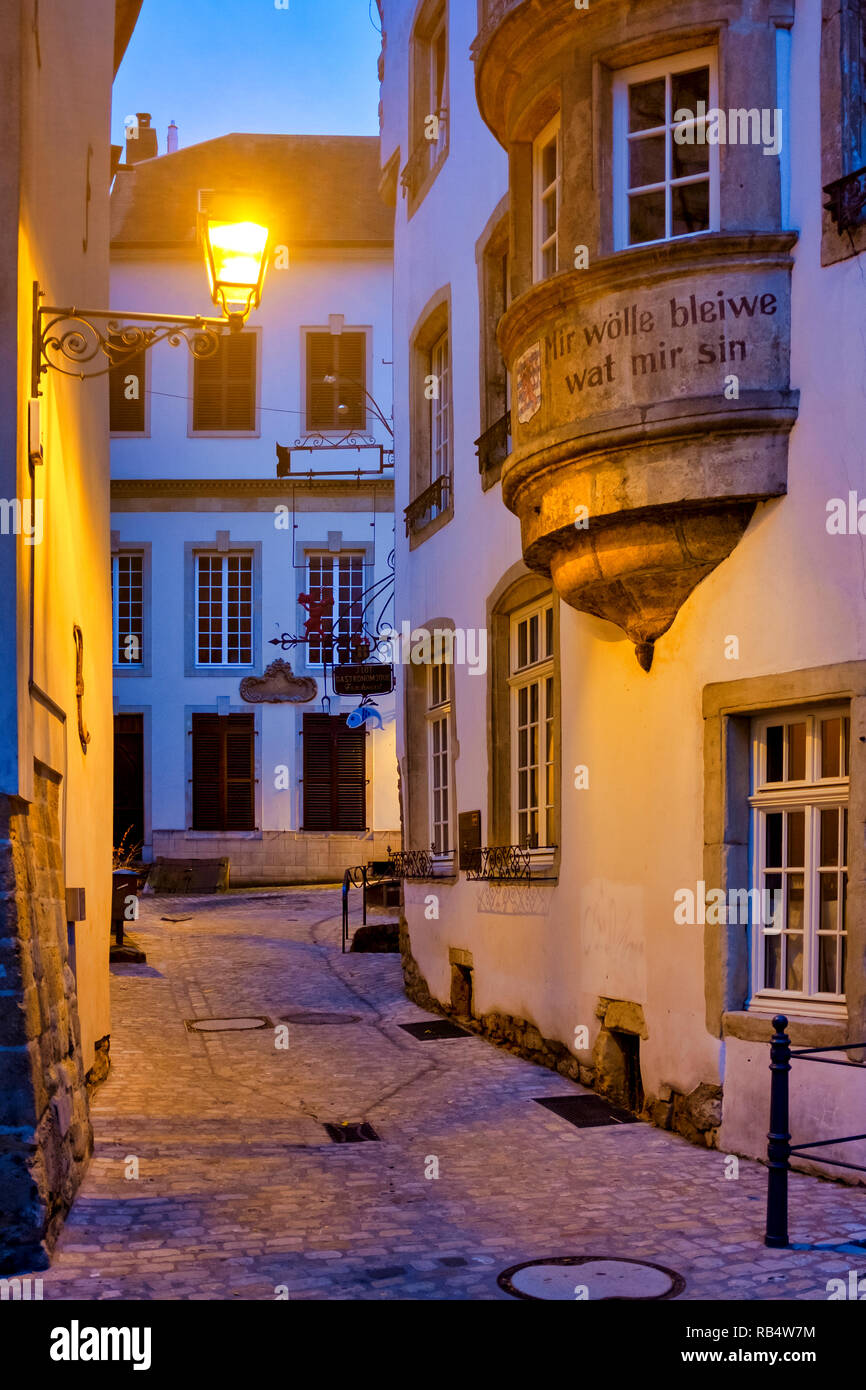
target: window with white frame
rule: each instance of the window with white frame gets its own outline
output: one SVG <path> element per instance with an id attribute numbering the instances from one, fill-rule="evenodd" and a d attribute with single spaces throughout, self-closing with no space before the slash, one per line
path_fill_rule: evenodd
<path id="1" fill-rule="evenodd" d="M 238 552 L 227 554 L 197 554 L 196 560 L 196 666 L 245 666 L 253 663 L 253 554 Z"/>
<path id="2" fill-rule="evenodd" d="M 511 746 L 512 776 L 512 834 L 514 843 L 525 848 L 553 846 L 556 796 L 555 776 L 556 756 L 553 607 L 551 598 L 516 612 L 511 619 L 510 653 Z"/>
<path id="3" fill-rule="evenodd" d="M 450 340 L 447 330 L 436 341 L 430 351 L 429 364 L 429 375 L 432 381 L 430 409 L 431 482 L 451 473 L 451 395 Z"/>
<path id="4" fill-rule="evenodd" d="M 558 268 L 558 235 L 561 194 L 561 116 L 559 112 L 535 140 L 533 147 L 533 274 L 536 282 L 554 275 Z"/>
<path id="5" fill-rule="evenodd" d="M 428 781 L 430 797 L 430 825 L 431 841 L 434 852 L 445 854 L 451 849 L 451 805 L 450 738 L 451 702 L 450 687 L 451 677 L 449 665 L 441 660 L 430 666 L 427 720 L 428 730 Z"/>
<path id="6" fill-rule="evenodd" d="M 413 61 L 415 69 L 415 93 L 413 107 L 413 134 L 415 147 L 426 148 L 425 162 L 428 169 L 432 170 L 448 147 L 448 41 L 447 8 L 444 3 L 428 5 L 419 22 L 413 40 Z"/>
<path id="7" fill-rule="evenodd" d="M 144 560 L 141 552 L 118 552 L 112 556 L 111 577 L 112 583 L 113 639 L 113 660 L 115 666 L 129 667 L 143 665 L 144 581 Z"/>
<path id="8" fill-rule="evenodd" d="M 717 131 L 707 114 L 718 106 L 717 50 L 706 48 L 622 70 L 615 75 L 613 91 L 614 168 L 614 220 L 616 249 L 679 238 L 719 229 L 719 146 L 714 141 Z"/>
<path id="9" fill-rule="evenodd" d="M 845 971 L 850 718 L 846 707 L 805 711 L 796 709 L 760 718 L 753 723 L 751 860 L 753 900 L 773 906 L 756 920 L 752 908 L 752 1006 L 783 996 L 832 1005 L 843 1000 Z"/>
<path id="10" fill-rule="evenodd" d="M 303 607 L 310 623 L 307 663 L 310 667 L 352 662 L 356 645 L 363 637 L 364 554 L 347 552 L 336 554 L 325 552 L 310 552 L 307 556 L 307 602 Z"/>

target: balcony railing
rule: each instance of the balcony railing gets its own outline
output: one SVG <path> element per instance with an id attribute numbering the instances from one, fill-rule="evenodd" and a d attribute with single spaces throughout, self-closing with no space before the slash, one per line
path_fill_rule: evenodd
<path id="1" fill-rule="evenodd" d="M 830 213 L 840 234 L 866 223 L 866 166 L 824 186 L 824 191 L 829 197 L 824 206 Z"/>
<path id="2" fill-rule="evenodd" d="M 524 882 L 554 881 L 556 876 L 551 871 L 557 846 L 534 848 L 512 846 L 489 846 L 463 852 L 467 880 L 507 883 Z"/>
<path id="3" fill-rule="evenodd" d="M 479 463 L 479 471 L 483 475 L 503 464 L 511 450 L 511 412 L 507 412 L 476 440 L 476 447 Z"/>
<path id="4" fill-rule="evenodd" d="M 420 494 L 410 504 L 404 511 L 407 537 L 416 534 L 448 508 L 451 492 L 451 474 L 443 474 L 437 478 Z"/>
<path id="5" fill-rule="evenodd" d="M 453 875 L 455 871 L 455 851 L 439 852 L 432 849 L 428 851 L 418 850 L 389 851 L 389 868 L 394 877 L 400 879 L 426 879 Z"/>

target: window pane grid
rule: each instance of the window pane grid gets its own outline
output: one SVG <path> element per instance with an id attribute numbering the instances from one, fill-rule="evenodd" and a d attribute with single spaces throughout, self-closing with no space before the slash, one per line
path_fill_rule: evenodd
<path id="1" fill-rule="evenodd" d="M 338 555 L 314 554 L 308 556 L 308 592 L 311 606 L 321 604 L 333 606 L 331 615 L 324 613 L 319 622 L 320 631 L 311 634 L 308 646 L 307 665 L 321 666 L 352 661 L 356 645 L 363 633 L 364 556 L 357 554 Z"/>
<path id="2" fill-rule="evenodd" d="M 534 611 L 516 616 L 512 621 L 511 672 L 514 835 L 520 847 L 531 848 L 553 844 L 555 836 L 556 787 L 555 782 L 556 751 L 554 678 L 548 666 L 553 654 L 553 630 L 552 605 L 548 604 Z"/>
<path id="3" fill-rule="evenodd" d="M 196 664 L 200 666 L 211 665 L 251 665 L 253 658 L 253 607 L 252 556 L 241 554 L 227 555 L 201 555 L 197 557 L 196 632 Z"/>
<path id="4" fill-rule="evenodd" d="M 114 664 L 126 666 L 140 666 L 143 661 L 143 555 L 130 553 L 113 556 L 111 572 L 114 630 Z"/>
<path id="5" fill-rule="evenodd" d="M 769 990 L 814 997 L 843 999 L 846 938 L 848 814 L 845 800 L 828 799 L 820 784 L 829 780 L 845 781 L 848 769 L 849 718 L 839 712 L 767 721 L 758 730 L 755 752 L 755 773 L 758 789 L 754 795 L 756 887 L 780 896 L 778 916 L 768 925 L 765 918 L 751 926 L 756 935 L 754 991 Z"/>

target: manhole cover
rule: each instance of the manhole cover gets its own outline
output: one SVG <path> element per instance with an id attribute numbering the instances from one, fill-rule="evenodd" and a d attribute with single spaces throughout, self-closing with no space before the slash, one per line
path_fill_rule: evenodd
<path id="1" fill-rule="evenodd" d="M 298 1012 L 280 1016 L 280 1021 L 305 1026 L 332 1026 L 357 1023 L 362 1020 L 360 1015 L 349 1013 L 308 1012 Z"/>
<path id="2" fill-rule="evenodd" d="M 242 1016 L 238 1017 L 223 1017 L 185 1020 L 187 1030 L 195 1032 L 227 1032 L 256 1030 L 273 1027 L 268 1017 L 257 1016 Z"/>
<path id="3" fill-rule="evenodd" d="M 433 1020 L 425 1022 L 397 1025 L 404 1031 L 421 1041 L 469 1037 L 474 1036 L 470 1032 L 447 1020 Z"/>
<path id="4" fill-rule="evenodd" d="M 339 1144 L 380 1141 L 380 1137 L 369 1123 L 351 1123 L 345 1122 L 341 1124 L 325 1123 L 324 1128 L 333 1142 Z"/>
<path id="5" fill-rule="evenodd" d="M 508 1293 L 518 1298 L 530 1300 L 578 1301 L 629 1300 L 659 1300 L 677 1297 L 685 1288 L 685 1280 L 672 1270 L 652 1263 L 616 1257 L 593 1256 L 538 1259 L 513 1266 L 499 1275 L 497 1282 Z"/>
<path id="6" fill-rule="evenodd" d="M 599 1096 L 593 1095 L 579 1096 L 575 1095 L 544 1098 L 533 1098 L 535 1102 L 556 1114 L 576 1127 L 585 1128 L 624 1124 L 637 1123 L 636 1117 L 630 1113 L 613 1106 Z"/>

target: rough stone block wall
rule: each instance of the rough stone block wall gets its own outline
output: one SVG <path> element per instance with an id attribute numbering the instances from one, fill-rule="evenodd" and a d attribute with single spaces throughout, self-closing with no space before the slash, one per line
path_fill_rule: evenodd
<path id="1" fill-rule="evenodd" d="M 16 798 L 0 797 L 0 1273 L 44 1267 L 92 1154 L 93 1140 L 82 1060 L 75 982 L 69 966 L 59 813 L 59 784 L 36 770 L 34 801 L 29 805 Z"/>

